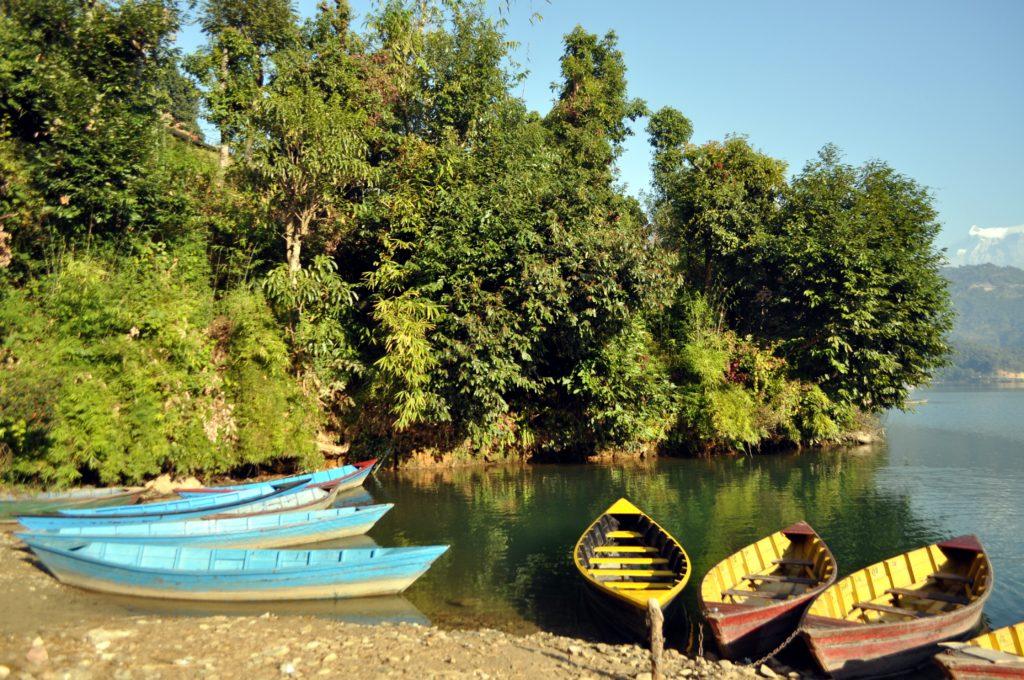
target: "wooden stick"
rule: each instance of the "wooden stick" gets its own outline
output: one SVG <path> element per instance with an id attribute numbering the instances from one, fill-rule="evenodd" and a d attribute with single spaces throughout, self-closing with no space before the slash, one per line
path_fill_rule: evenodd
<path id="1" fill-rule="evenodd" d="M 662 680 L 661 665 L 662 655 L 664 644 L 663 630 L 664 616 L 658 600 L 651 597 L 648 601 L 648 623 L 650 631 L 651 675 L 653 680 Z"/>

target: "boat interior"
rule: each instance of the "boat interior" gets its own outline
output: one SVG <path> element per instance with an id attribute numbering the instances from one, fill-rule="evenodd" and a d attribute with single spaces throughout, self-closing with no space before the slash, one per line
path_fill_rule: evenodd
<path id="1" fill-rule="evenodd" d="M 702 583 L 701 594 L 705 603 L 722 603 L 767 606 L 798 597 L 818 588 L 833 578 L 836 572 L 836 565 L 833 557 L 825 544 L 808 525 L 801 523 L 764 538 L 731 555 L 711 569 Z"/>
<path id="2" fill-rule="evenodd" d="M 621 501 L 614 505 L 592 525 L 577 546 L 577 561 L 592 579 L 626 599 L 644 605 L 651 596 L 664 602 L 674 590 L 685 585 L 689 572 L 689 561 L 685 552 L 677 542 L 650 518 L 636 510 L 627 502 Z M 614 512 L 618 508 L 627 512 Z"/>
<path id="3" fill-rule="evenodd" d="M 1016 624 L 985 633 L 968 641 L 968 645 L 979 647 L 1020 657 L 1024 657 L 1024 622 Z"/>
<path id="4" fill-rule="evenodd" d="M 944 613 L 966 606 L 983 595 L 990 586 L 991 575 L 989 562 L 979 543 L 972 537 L 963 537 L 917 549 L 885 560 L 855 572 L 824 591 L 810 607 L 808 614 L 860 623 L 884 623 L 903 622 Z"/>

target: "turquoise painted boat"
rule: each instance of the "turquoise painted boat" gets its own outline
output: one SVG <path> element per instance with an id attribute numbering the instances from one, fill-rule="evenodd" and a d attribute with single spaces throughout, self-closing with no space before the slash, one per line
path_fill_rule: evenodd
<path id="1" fill-rule="evenodd" d="M 91 543 L 71 548 L 57 546 L 35 539 L 27 539 L 27 543 L 44 566 L 62 583 L 105 593 L 167 599 L 221 601 L 252 601 L 334 599 L 398 594 L 411 586 L 449 546 L 437 546 L 327 550 L 228 550 L 173 546 L 108 543 Z"/>
<path id="2" fill-rule="evenodd" d="M 137 502 L 146 489 L 139 487 L 117 487 L 115 488 L 93 488 L 54 492 L 32 493 L 0 493 L 0 521 L 13 521 L 17 515 L 53 512 L 67 508 L 92 508 L 129 505 Z"/>
<path id="3" fill-rule="evenodd" d="M 377 463 L 377 458 L 350 465 L 346 465 L 322 471 L 260 482 L 248 483 L 235 485 L 206 487 L 195 489 L 177 489 L 175 493 L 186 498 L 269 486 L 279 488 L 297 484 L 304 484 L 308 486 L 318 486 L 324 489 L 330 489 L 337 488 L 342 491 L 361 487 Z"/>
<path id="4" fill-rule="evenodd" d="M 338 493 L 336 489 L 329 491 L 318 488 L 299 487 L 267 494 L 258 489 L 246 490 L 227 494 L 154 505 L 161 506 L 161 512 L 140 512 L 133 508 L 120 512 L 102 512 L 98 511 L 70 514 L 18 516 L 18 522 L 31 531 L 47 531 L 73 526 L 100 526 L 110 524 L 138 524 L 144 522 L 164 522 L 203 518 L 212 519 L 232 516 L 262 514 L 289 511 L 311 511 L 330 507 Z M 141 510 L 148 506 L 137 506 Z"/>
<path id="5" fill-rule="evenodd" d="M 313 543 L 364 534 L 392 508 L 392 504 L 373 505 L 306 512 L 291 512 L 211 519 L 90 526 L 72 526 L 44 532 L 16 534 L 23 540 L 72 547 L 94 542 L 176 545 L 224 548 L 270 548 Z"/>

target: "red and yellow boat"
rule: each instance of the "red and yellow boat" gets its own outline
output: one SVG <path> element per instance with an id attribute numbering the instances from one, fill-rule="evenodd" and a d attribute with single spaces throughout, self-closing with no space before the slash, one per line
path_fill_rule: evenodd
<path id="1" fill-rule="evenodd" d="M 703 579 L 699 599 L 700 608 L 712 631 L 722 655 L 729 658 L 758 658 L 771 651 L 795 631 L 806 608 L 817 595 L 836 581 L 837 567 L 834 557 L 825 543 L 807 522 L 799 522 L 743 548 L 715 565 Z"/>
<path id="2" fill-rule="evenodd" d="M 936 661 L 948 676 L 954 680 L 1024 680 L 1024 621 L 977 636 L 964 643 L 943 643 L 948 650 L 936 656 Z"/>
<path id="3" fill-rule="evenodd" d="M 811 653 L 823 671 L 835 677 L 875 677 L 909 670 L 921 664 L 938 651 L 938 643 L 963 637 L 979 626 L 983 607 L 991 592 L 994 576 L 988 556 L 976 537 L 968 535 L 926 546 L 882 561 L 853 573 L 823 591 L 806 612 L 800 629 Z"/>

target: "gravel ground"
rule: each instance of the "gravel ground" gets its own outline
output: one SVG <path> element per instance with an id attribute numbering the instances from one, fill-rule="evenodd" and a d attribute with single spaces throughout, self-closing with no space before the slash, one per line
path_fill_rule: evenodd
<path id="1" fill-rule="evenodd" d="M 404 623 L 368 626 L 308 616 L 213 616 L 133 615 L 111 605 L 109 598 L 61 585 L 40 569 L 12 535 L 1 534 L 0 547 L 0 678 L 222 678 L 340 677 L 351 678 L 408 677 L 453 678 L 650 678 L 649 652 L 638 646 L 595 643 L 544 633 L 520 636 L 488 629 L 447 631 L 435 627 Z M 776 677 L 776 673 L 799 677 L 784 667 L 752 669 L 706 659 L 688 657 L 667 649 L 662 663 L 666 678 L 715 678 Z"/>

